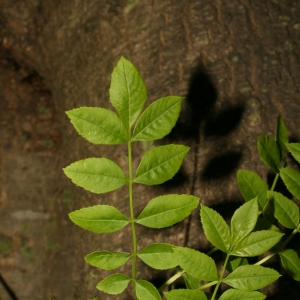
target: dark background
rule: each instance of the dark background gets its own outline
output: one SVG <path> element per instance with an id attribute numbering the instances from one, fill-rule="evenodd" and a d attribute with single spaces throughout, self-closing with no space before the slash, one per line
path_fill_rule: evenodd
<path id="1" fill-rule="evenodd" d="M 162 96 L 179 95 L 186 97 L 180 119 L 171 134 L 162 141 L 134 144 L 134 166 L 136 167 L 144 152 L 154 146 L 167 143 L 181 143 L 192 147 L 179 173 L 169 182 L 157 187 L 135 186 L 135 209 L 138 214 L 149 199 L 161 194 L 174 193 L 189 193 L 200 197 L 203 203 L 215 209 L 228 219 L 234 210 L 243 203 L 236 181 L 236 170 L 245 169 L 257 172 L 262 178 L 272 180 L 272 175 L 259 159 L 256 147 L 256 137 L 263 133 L 273 137 L 277 116 L 282 115 L 289 130 L 292 141 L 300 141 L 299 125 L 300 49 L 300 2 L 296 0 L 242 0 L 238 1 L 202 0 L 149 0 L 139 1 L 87 0 L 83 1 L 71 0 L 0 0 L 0 109 L 1 119 L 0 168 L 0 271 L 2 282 L 0 293 L 0 300 L 85 299 L 97 296 L 101 299 L 132 299 L 131 291 L 127 290 L 120 296 L 112 297 L 96 291 L 95 285 L 111 272 L 98 270 L 85 264 L 83 256 L 99 249 L 131 251 L 131 233 L 129 227 L 110 235 L 97 235 L 83 231 L 70 222 L 67 215 L 70 211 L 98 203 L 112 204 L 127 215 L 128 198 L 125 187 L 115 192 L 99 196 L 76 187 L 62 174 L 62 168 L 79 159 L 94 156 L 103 156 L 115 160 L 122 168 L 127 169 L 126 145 L 112 147 L 92 145 L 78 136 L 63 111 L 82 106 L 100 106 L 111 109 L 108 96 L 111 71 L 122 54 L 132 61 L 140 71 L 148 89 L 148 103 Z M 138 227 L 139 248 L 160 241 L 192 247 L 205 252 L 211 248 L 203 236 L 197 209 L 190 218 L 173 227 L 160 231 Z M 300 286 L 285 276 L 264 291 L 272 299 L 300 299 Z M 172 273 L 153 271 L 141 264 L 138 276 L 159 285 Z M 283 272 L 275 259 L 264 265 L 274 267 Z M 125 273 L 131 271 L 128 264 L 118 270 Z M 3 287 L 4 281 L 12 292 L 10 297 Z M 299 243 L 294 242 L 293 246 L 299 248 Z"/>

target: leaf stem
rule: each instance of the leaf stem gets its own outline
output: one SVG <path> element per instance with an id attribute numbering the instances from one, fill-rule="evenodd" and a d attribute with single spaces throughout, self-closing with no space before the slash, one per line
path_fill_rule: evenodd
<path id="1" fill-rule="evenodd" d="M 204 285 L 203 285 L 198 288 L 199 290 L 203 290 L 209 287 L 217 284 L 219 282 L 217 281 L 213 281 L 208 283 Z"/>
<path id="2" fill-rule="evenodd" d="M 221 274 L 219 278 L 218 282 L 214 290 L 211 300 L 214 300 L 218 289 L 223 279 L 224 274 L 228 260 L 230 256 L 230 253 L 227 253 L 227 255 L 222 269 Z"/>

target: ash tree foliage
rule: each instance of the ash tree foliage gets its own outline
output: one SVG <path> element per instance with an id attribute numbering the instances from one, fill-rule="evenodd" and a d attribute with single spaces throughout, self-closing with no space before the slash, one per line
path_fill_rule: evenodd
<path id="1" fill-rule="evenodd" d="M 106 270 L 114 270 L 130 261 L 131 269 L 125 274 L 116 272 L 100 281 L 96 287 L 100 291 L 110 294 L 121 294 L 130 284 L 138 300 L 161 300 L 163 290 L 182 275 L 186 284 L 186 289 L 180 289 L 164 292 L 164 297 L 168 300 L 196 300 L 217 299 L 222 300 L 249 299 L 256 300 L 265 299 L 265 295 L 257 291 L 277 280 L 281 275 L 275 270 L 261 265 L 277 253 L 286 272 L 296 280 L 300 282 L 300 260 L 295 250 L 286 248 L 287 242 L 300 231 L 299 218 L 299 208 L 294 201 L 275 191 L 275 186 L 280 176 L 287 188 L 296 199 L 300 200 L 300 173 L 286 166 L 286 155 L 287 149 L 300 164 L 300 143 L 288 143 L 288 133 L 282 118 L 278 118 L 274 140 L 266 135 L 259 136 L 257 142 L 260 159 L 277 175 L 270 189 L 265 181 L 252 171 L 240 170 L 237 175 L 238 184 L 244 199 L 245 203 L 235 211 L 228 225 L 220 214 L 207 206 L 201 205 L 200 218 L 206 238 L 213 246 L 211 251 L 205 254 L 193 249 L 162 243 L 151 244 L 141 250 L 137 243 L 137 226 L 142 226 L 159 229 L 171 226 L 187 217 L 200 204 L 197 196 L 172 194 L 152 198 L 138 216 L 134 213 L 133 184 L 157 185 L 169 180 L 176 174 L 189 150 L 187 146 L 171 144 L 154 148 L 145 153 L 136 170 L 132 168 L 132 142 L 159 140 L 170 133 L 178 118 L 183 98 L 176 96 L 163 97 L 155 101 L 144 109 L 147 96 L 146 87 L 138 71 L 132 63 L 122 57 L 118 62 L 112 73 L 109 93 L 110 101 L 116 112 L 104 108 L 94 107 L 81 107 L 66 112 L 79 135 L 94 144 L 116 145 L 127 142 L 128 150 L 128 175 L 114 162 L 106 158 L 86 158 L 73 163 L 64 169 L 65 174 L 77 185 L 93 193 L 100 194 L 116 190 L 124 185 L 128 185 L 130 216 L 126 216 L 117 208 L 108 204 L 102 204 L 80 209 L 69 214 L 70 219 L 81 228 L 101 234 L 114 232 L 131 225 L 132 237 L 132 249 L 131 253 L 105 250 L 97 250 L 85 256 L 85 261 L 92 266 Z M 138 258 L 152 268 L 161 270 L 174 269 L 177 273 L 158 289 L 148 281 L 137 277 L 137 262 Z M 223 251 L 225 259 L 219 271 L 211 255 L 216 251 Z M 255 264 L 249 264 L 247 258 L 263 255 Z M 222 293 L 219 288 L 221 283 L 225 283 L 229 287 Z M 289 235 L 285 236 L 280 229 L 288 228 Z"/>

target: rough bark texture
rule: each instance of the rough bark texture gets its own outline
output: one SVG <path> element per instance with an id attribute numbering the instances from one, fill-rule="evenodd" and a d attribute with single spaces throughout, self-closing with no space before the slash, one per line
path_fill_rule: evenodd
<path id="1" fill-rule="evenodd" d="M 128 214 L 126 188 L 100 196 L 89 193 L 73 185 L 63 176 L 61 168 L 84 157 L 101 156 L 110 158 L 126 169 L 126 146 L 109 147 L 92 145 L 78 136 L 63 111 L 82 106 L 98 106 L 111 108 L 108 97 L 111 71 L 122 54 L 132 61 L 140 71 L 148 88 L 148 104 L 159 97 L 173 94 L 185 96 L 186 100 L 178 125 L 168 137 L 152 144 L 134 144 L 134 167 L 138 163 L 145 150 L 153 146 L 166 143 L 182 143 L 192 148 L 178 175 L 167 184 L 157 187 L 135 186 L 135 211 L 140 212 L 148 200 L 160 194 L 173 193 L 190 193 L 199 196 L 204 204 L 214 208 L 228 218 L 243 201 L 235 180 L 237 168 L 253 170 L 267 180 L 268 170 L 259 160 L 256 148 L 256 137 L 261 134 L 273 135 L 277 116 L 282 114 L 293 141 L 300 140 L 299 126 L 300 48 L 300 4 L 298 0 L 241 0 L 237 1 L 199 0 L 166 1 L 158 0 L 131 1 L 95 0 L 82 1 L 36 0 L 0 0 L 0 93 L 1 127 L 0 270 L 2 278 L 11 288 L 11 296 L 0 286 L 1 300 L 16 299 L 87 299 L 98 295 L 99 299 L 134 299 L 130 289 L 118 296 L 108 296 L 96 291 L 95 285 L 110 273 L 90 267 L 82 260 L 85 255 L 98 249 L 131 251 L 131 233 L 129 227 L 110 235 L 97 235 L 86 232 L 72 225 L 67 216 L 70 211 L 97 203 L 110 203 Z M 191 218 L 171 228 L 160 231 L 138 228 L 139 249 L 153 242 L 162 241 L 206 251 L 211 247 L 204 239 L 196 210 Z M 265 290 L 272 299 L 300 299 L 300 285 L 289 281 L 285 275 L 271 287 Z M 150 280 L 158 286 L 169 276 L 171 272 L 155 272 L 141 264 L 138 277 Z M 126 265 L 119 270 L 128 274 L 130 268 Z M 281 268 L 275 260 L 266 264 Z M 299 247 L 299 239 L 293 245 Z"/>

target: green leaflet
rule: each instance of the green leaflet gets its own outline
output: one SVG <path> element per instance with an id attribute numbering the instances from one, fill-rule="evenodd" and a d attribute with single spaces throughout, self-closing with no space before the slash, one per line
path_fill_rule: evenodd
<path id="1" fill-rule="evenodd" d="M 280 169 L 280 175 L 287 188 L 296 198 L 300 200 L 300 173 L 295 170 L 288 167 Z"/>
<path id="2" fill-rule="evenodd" d="M 94 144 L 118 144 L 123 143 L 128 141 L 128 134 L 125 126 L 123 122 L 113 111 L 102 108 L 94 107 L 83 107 L 71 110 L 66 112 L 72 123 L 79 134 L 90 142 Z"/>
<path id="3" fill-rule="evenodd" d="M 203 205 L 201 205 L 200 215 L 205 235 L 209 241 L 216 247 L 226 253 L 230 250 L 230 231 L 228 226 L 225 221 L 217 212 L 210 208 Z"/>
<path id="4" fill-rule="evenodd" d="M 267 230 L 278 231 L 276 232 L 281 232 L 279 228 L 278 228 L 269 221 L 264 218 L 260 217 L 258 217 L 257 222 L 253 231 Z"/>
<path id="5" fill-rule="evenodd" d="M 142 159 L 135 175 L 134 182 L 150 185 L 160 184 L 172 178 L 176 174 L 180 167 L 184 158 L 187 154 L 190 148 L 186 146 L 180 145 L 175 145 L 171 144 L 173 145 L 160 146 L 150 150 L 146 153 Z"/>
<path id="6" fill-rule="evenodd" d="M 274 231 L 266 230 L 264 231 L 260 231 L 254 232 L 252 233 L 240 242 L 235 246 L 232 252 L 232 255 L 246 257 L 251 257 L 260 255 L 264 253 L 276 245 L 284 234 Z"/>
<path id="7" fill-rule="evenodd" d="M 289 249 L 279 252 L 282 264 L 287 273 L 297 281 L 300 281 L 300 260 L 297 254 L 294 250 L 290 249 Z"/>
<path id="8" fill-rule="evenodd" d="M 97 205 L 91 207 L 83 208 L 70 213 L 69 216 L 72 221 L 77 225 L 82 228 L 97 233 L 108 233 L 118 231 L 129 223 L 128 219 L 119 211 L 115 207 L 107 205 Z"/>
<path id="9" fill-rule="evenodd" d="M 266 286 L 270 284 L 279 278 L 280 274 L 275 270 L 256 265 L 247 265 L 245 266 L 241 266 L 239 267 L 225 278 L 223 281 L 235 289 L 252 291 L 253 290 L 257 290 Z"/>
<path id="10" fill-rule="evenodd" d="M 117 268 L 123 265 L 130 259 L 131 255 L 130 253 L 117 252 L 101 251 L 97 251 L 87 255 L 84 260 L 91 265 L 102 269 L 109 270 Z"/>
<path id="11" fill-rule="evenodd" d="M 63 170 L 67 177 L 71 179 L 73 183 L 91 192 L 98 194 L 107 192 L 115 190 L 126 184 L 128 181 L 125 174 L 122 170 L 117 164 L 110 160 L 105 158 L 87 158 L 76 162 L 63 169 Z"/>
<path id="12" fill-rule="evenodd" d="M 109 276 L 97 284 L 96 288 L 99 290 L 109 294 L 119 294 L 123 292 L 126 288 L 128 284 L 131 280 L 130 278 L 123 274 L 121 274 L 117 273 L 110 276 Z"/>
<path id="13" fill-rule="evenodd" d="M 252 200 L 247 202 L 235 211 L 233 216 L 231 220 L 231 240 L 232 246 L 236 245 L 238 243 L 250 233 L 254 228 L 257 221 L 258 215 L 258 204 L 256 198 Z"/>
<path id="14" fill-rule="evenodd" d="M 281 160 L 281 156 L 279 148 L 277 144 L 274 140 L 269 137 L 265 135 L 262 135 L 258 137 L 257 142 L 258 149 L 260 158 L 264 163 L 276 173 L 279 173 L 279 171 Z"/>
<path id="15" fill-rule="evenodd" d="M 248 265 L 248 260 L 245 258 L 237 258 L 233 256 L 230 256 L 230 257 L 226 266 L 226 269 L 230 272 L 232 272 L 240 266 L 243 265 Z"/>
<path id="16" fill-rule="evenodd" d="M 136 280 L 135 285 L 135 289 L 136 295 L 139 300 L 161 300 L 161 298 L 159 293 L 155 287 L 149 282 L 144 280 Z"/>
<path id="17" fill-rule="evenodd" d="M 275 134 L 275 140 L 277 143 L 279 147 L 281 157 L 281 161 L 284 157 L 286 146 L 285 144 L 288 143 L 288 132 L 283 120 L 281 116 L 278 116 Z"/>
<path id="18" fill-rule="evenodd" d="M 262 300 L 266 298 L 267 297 L 263 294 L 259 292 L 255 291 L 247 291 L 231 289 L 229 289 L 223 293 L 219 299 L 220 300 Z"/>
<path id="19" fill-rule="evenodd" d="M 277 220 L 284 226 L 287 228 L 293 229 L 297 228 L 297 227 L 299 223 L 299 207 L 291 200 L 290 200 L 281 194 L 277 192 L 268 192 L 268 196 L 274 207 L 274 215 Z"/>
<path id="20" fill-rule="evenodd" d="M 141 112 L 144 106 L 145 102 L 147 98 L 147 92 L 146 87 L 138 71 L 132 63 L 123 57 L 121 57 L 113 71 L 111 78 L 111 83 L 109 91 L 110 98 L 111 104 L 115 107 L 124 123 L 128 129 L 131 127 Z"/>
<path id="21" fill-rule="evenodd" d="M 136 223 L 140 224 L 147 227 L 154 228 L 162 228 L 170 226 L 174 224 L 183 220 L 187 216 L 191 213 L 191 211 L 197 207 L 200 199 L 194 196 L 186 195 L 180 195 L 172 194 L 168 195 L 160 196 L 149 201 L 148 203 L 136 220 Z"/>
<path id="22" fill-rule="evenodd" d="M 218 280 L 218 275 L 216 266 L 214 260 L 205 254 L 195 250 L 189 248 L 179 247 L 174 248 L 174 252 L 177 258 L 178 263 L 182 269 L 194 277 L 199 280 L 204 280 L 211 281 Z"/>
<path id="23" fill-rule="evenodd" d="M 187 288 L 188 289 L 192 290 L 197 289 L 200 287 L 200 283 L 198 279 L 197 279 L 191 275 L 185 272 L 183 275 L 184 280 Z"/>
<path id="24" fill-rule="evenodd" d="M 151 141 L 163 138 L 165 136 L 170 133 L 171 130 L 174 126 L 179 116 L 181 108 L 183 97 L 173 96 L 164 97 L 155 101 L 147 107 L 139 119 L 135 127 L 132 140 L 135 141 Z"/>
<path id="25" fill-rule="evenodd" d="M 245 200 L 245 201 L 249 201 L 257 197 L 259 204 L 259 208 L 261 211 L 264 207 L 267 201 L 267 193 L 268 187 L 266 183 L 255 173 L 251 171 L 241 170 L 239 170 L 237 174 L 238 185 Z"/>
<path id="26" fill-rule="evenodd" d="M 290 143 L 286 144 L 286 146 L 287 147 L 289 151 L 297 162 L 300 163 L 300 143 Z"/>
<path id="27" fill-rule="evenodd" d="M 176 290 L 173 290 L 169 292 L 165 292 L 164 294 L 167 300 L 207 300 L 207 298 L 205 294 L 201 291 L 197 290 L 189 290 L 180 289 Z"/>
<path id="28" fill-rule="evenodd" d="M 145 263 L 151 267 L 155 269 L 165 270 L 166 269 L 170 269 L 175 267 L 178 266 L 178 263 L 175 255 L 173 249 L 173 245 L 162 243 L 156 243 L 148 246 L 138 253 L 138 257 Z"/>

